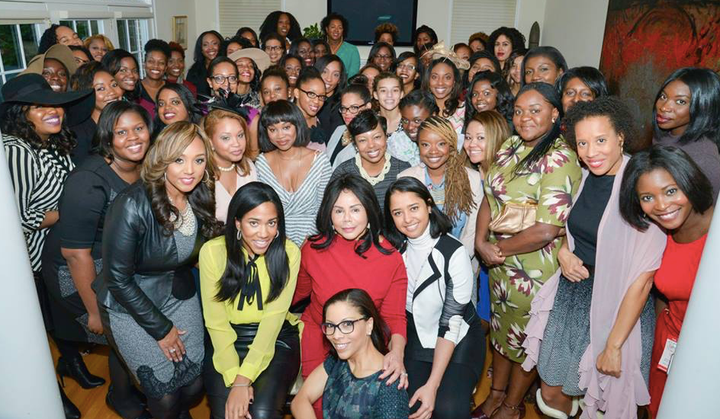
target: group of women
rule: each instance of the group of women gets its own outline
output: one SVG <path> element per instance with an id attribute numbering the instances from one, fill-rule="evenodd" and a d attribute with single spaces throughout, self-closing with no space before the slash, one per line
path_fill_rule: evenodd
<path id="1" fill-rule="evenodd" d="M 185 77 L 183 49 L 157 39 L 145 44 L 143 80 L 134 55 L 93 38 L 87 54 L 70 28 L 54 25 L 42 36 L 42 51 L 23 74 L 3 85 L 0 128 L 31 263 L 49 332 L 59 350 L 58 373 L 89 389 L 105 383 L 83 364 L 78 342 L 109 345 L 110 387 L 105 401 L 123 418 L 186 418 L 205 390 L 213 418 L 280 418 L 299 375 L 304 381 L 290 407 L 296 418 L 523 418 L 528 390 L 540 379 L 534 399 L 545 416 L 571 418 L 582 408 L 586 417 L 629 418 L 646 404 L 656 414 L 667 375 L 666 341 L 677 341 L 720 187 L 720 77 L 708 69 L 686 68 L 673 72 L 659 90 L 653 111 L 654 145 L 643 148 L 628 107 L 609 94 L 603 74 L 591 67 L 569 68 L 559 50 L 548 46 L 525 50 L 525 39 L 515 28 L 502 28 L 447 49 L 428 26 L 417 28 L 414 51 L 395 55 L 396 27 L 379 25 L 368 63 L 361 69 L 358 49 L 344 40 L 350 23 L 335 13 L 321 22 L 327 39 L 315 43 L 301 37 L 297 20 L 287 12 L 273 12 L 256 32 L 243 27 L 229 40 L 212 30 L 199 35 L 193 65 Z M 470 401 L 484 370 L 486 335 L 492 352 L 490 395 L 473 409 Z M 81 417 L 76 407 L 64 397 L 66 417 Z"/>

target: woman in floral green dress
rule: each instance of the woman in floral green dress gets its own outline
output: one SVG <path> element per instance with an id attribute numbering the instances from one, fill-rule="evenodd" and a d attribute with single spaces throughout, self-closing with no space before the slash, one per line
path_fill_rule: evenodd
<path id="1" fill-rule="evenodd" d="M 581 179 L 581 172 L 575 152 L 566 144 L 560 134 L 561 99 L 551 85 L 543 83 L 530 83 L 522 88 L 517 97 L 514 108 L 513 123 L 519 135 L 506 140 L 497 154 L 495 162 L 486 175 L 485 188 L 486 196 L 478 216 L 476 239 L 476 247 L 485 262 L 490 266 L 491 310 L 491 342 L 493 350 L 493 378 L 490 395 L 474 413 L 474 417 L 513 418 L 524 416 L 523 397 L 536 376 L 536 371 L 526 372 L 520 367 L 526 356 L 522 347 L 531 304 L 534 296 L 543 284 L 558 268 L 557 254 L 572 201 Z M 489 230 L 490 221 L 499 217 L 506 203 L 537 203 L 535 224 L 514 235 L 497 233 Z"/>

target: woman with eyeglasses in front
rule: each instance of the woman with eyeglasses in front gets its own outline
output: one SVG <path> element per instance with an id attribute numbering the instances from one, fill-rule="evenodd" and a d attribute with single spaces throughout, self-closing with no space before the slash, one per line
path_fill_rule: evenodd
<path id="1" fill-rule="evenodd" d="M 396 54 L 394 48 L 389 44 L 385 42 L 378 42 L 374 44 L 369 53 L 367 61 L 369 63 L 373 63 L 379 67 L 384 72 L 389 71 L 396 58 Z"/>
<path id="2" fill-rule="evenodd" d="M 336 128 L 331 137 L 326 148 L 326 152 L 334 170 L 342 163 L 353 158 L 357 151 L 353 144 L 352 137 L 348 130 L 348 126 L 355 117 L 362 111 L 371 108 L 371 96 L 369 91 L 364 84 L 351 84 L 344 89 L 340 95 L 340 103 L 339 112 L 343 120 L 344 124 Z"/>
<path id="3" fill-rule="evenodd" d="M 212 97 L 217 98 L 228 98 L 232 94 L 237 94 L 238 78 L 238 69 L 235 63 L 227 57 L 218 57 L 212 61 L 208 67 L 208 77 L 205 83 L 210 89 Z"/>
<path id="4" fill-rule="evenodd" d="M 291 406 L 294 417 L 301 419 L 313 419 L 317 418 L 312 405 L 322 398 L 323 416 L 330 418 L 339 417 L 354 419 L 406 418 L 409 414 L 407 392 L 392 385 L 386 385 L 382 380 L 384 366 L 383 361 L 388 349 L 387 344 L 389 329 L 368 293 L 362 289 L 355 288 L 342 291 L 336 294 L 327 301 L 323 309 L 322 332 L 330 343 L 330 355 L 323 364 L 315 369 L 304 383 Z"/>
<path id="5" fill-rule="evenodd" d="M 326 147 L 327 139 L 325 132 L 321 127 L 318 115 L 327 100 L 325 85 L 318 70 L 313 67 L 307 67 L 301 72 L 298 80 L 297 87 L 294 92 L 294 101 L 302 113 L 306 124 L 309 130 L 309 148 L 320 151 L 325 151 Z"/>

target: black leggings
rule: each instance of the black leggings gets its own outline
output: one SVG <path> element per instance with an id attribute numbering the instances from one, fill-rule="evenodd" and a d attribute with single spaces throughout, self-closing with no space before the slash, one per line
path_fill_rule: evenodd
<path id="1" fill-rule="evenodd" d="M 480 378 L 474 367 L 458 363 L 450 362 L 444 374 L 436 396 L 432 419 L 471 419 L 471 400 L 474 389 Z M 432 366 L 431 362 L 411 360 L 406 358 L 405 363 L 409 380 L 408 394 L 411 399 L 416 390 L 424 385 L 430 376 Z M 419 401 L 410 410 L 412 414 L 421 406 Z"/>
<path id="2" fill-rule="evenodd" d="M 300 342 L 297 332 L 294 337 L 284 339 L 276 343 L 274 356 L 267 368 L 259 375 L 252 385 L 254 393 L 254 400 L 249 409 L 253 419 L 282 419 L 284 415 L 284 408 L 288 392 L 298 376 L 300 365 Z M 226 402 L 230 391 L 225 385 L 222 375 L 215 370 L 211 356 L 206 356 L 203 374 L 212 419 L 224 419 Z"/>

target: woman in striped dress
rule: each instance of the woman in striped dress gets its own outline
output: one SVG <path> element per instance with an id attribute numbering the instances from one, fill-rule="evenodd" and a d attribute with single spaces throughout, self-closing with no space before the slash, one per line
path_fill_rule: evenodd
<path id="1" fill-rule="evenodd" d="M 65 180 L 74 166 L 70 154 L 76 143 L 67 126 L 67 114 L 88 117 L 94 106 L 94 96 L 91 91 L 55 93 L 46 80 L 39 74 L 24 74 L 9 81 L 2 87 L 2 96 L 6 99 L 0 106 L 0 130 L 22 228 L 26 241 L 30 262 L 39 296 L 46 328 L 52 333 L 52 323 L 48 303 L 48 298 L 41 275 L 41 254 L 48 231 L 59 219 L 58 204 Z M 77 344 L 54 337 L 63 358 L 76 361 L 63 372 L 76 380 L 86 389 L 104 384 L 104 380 L 89 373 L 78 352 Z M 79 417 L 79 411 L 62 394 L 67 417 Z"/>
<path id="2" fill-rule="evenodd" d="M 287 237 L 300 247 L 307 237 L 317 233 L 315 220 L 324 192 L 332 171 L 328 157 L 325 153 L 311 150 L 306 147 L 309 141 L 309 130 L 301 111 L 293 104 L 285 100 L 281 100 L 268 104 L 263 110 L 259 125 L 259 143 L 262 153 L 257 159 L 256 164 L 258 180 L 271 186 L 280 196 L 285 212 Z"/>

